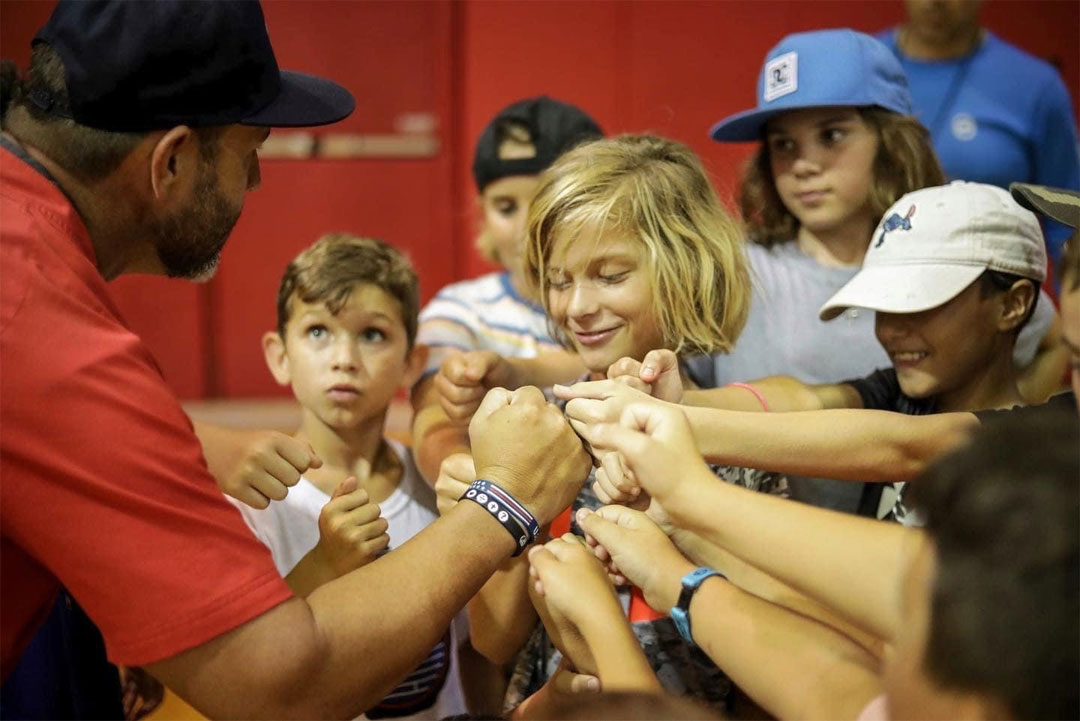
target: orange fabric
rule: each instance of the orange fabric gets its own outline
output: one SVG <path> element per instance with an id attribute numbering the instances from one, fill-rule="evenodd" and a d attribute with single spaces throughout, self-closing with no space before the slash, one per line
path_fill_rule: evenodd
<path id="1" fill-rule="evenodd" d="M 664 618 L 667 614 L 659 612 L 648 605 L 643 596 L 641 589 L 634 587 L 631 590 L 631 596 L 628 616 L 631 623 L 658 620 L 656 619 Z"/>
<path id="2" fill-rule="evenodd" d="M 550 526 L 550 534 L 552 538 L 558 538 L 570 531 L 571 513 L 572 508 L 567 508 L 554 519 Z"/>

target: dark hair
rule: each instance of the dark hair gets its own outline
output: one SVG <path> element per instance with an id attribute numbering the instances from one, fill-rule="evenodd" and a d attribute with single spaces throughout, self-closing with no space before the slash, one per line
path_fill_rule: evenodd
<path id="1" fill-rule="evenodd" d="M 60 55 L 46 44 L 41 42 L 34 44 L 29 71 L 25 78 L 20 78 L 14 64 L 6 60 L 3 70 L 3 128 L 19 140 L 40 150 L 51 160 L 75 176 L 85 181 L 97 180 L 116 170 L 132 150 L 146 137 L 146 133 L 107 131 L 82 125 L 67 117 L 70 113 L 65 71 Z M 216 156 L 221 127 L 194 128 L 198 138 L 201 157 L 205 162 L 212 162 Z M 43 109 L 33 99 L 39 95 L 51 98 L 49 108 Z"/>
<path id="2" fill-rule="evenodd" d="M 400 302 L 402 321 L 407 333 L 408 349 L 412 348 L 416 337 L 419 307 L 419 292 L 417 275 L 407 257 L 394 247 L 380 240 L 343 233 L 331 233 L 322 237 L 298 255 L 287 267 L 280 284 L 277 297 L 277 330 L 284 340 L 286 326 L 291 316 L 292 298 L 297 298 L 306 303 L 324 303 L 333 314 L 338 313 L 359 284 L 372 284 Z"/>
<path id="3" fill-rule="evenodd" d="M 978 278 L 980 285 L 980 298 L 986 298 L 995 294 L 1007 292 L 1016 283 L 1022 280 L 1028 280 L 1034 286 L 1034 293 L 1032 301 L 1023 319 L 1011 331 L 1017 335 L 1026 325 L 1033 315 L 1040 296 L 1040 282 L 1020 275 L 995 270 L 987 269 Z"/>
<path id="4" fill-rule="evenodd" d="M 913 504 L 923 512 L 937 558 L 925 661 L 926 673 L 945 687 L 979 693 L 1003 702 L 1015 719 L 1080 719 L 1080 458 L 1077 441 L 1080 429 L 1075 411 L 1047 412 L 1008 414 L 1005 421 L 993 421 L 976 433 L 971 443 L 932 467 L 912 488 Z"/>
<path id="5" fill-rule="evenodd" d="M 890 206 L 906 193 L 923 188 L 945 184 L 944 176 L 932 147 L 929 132 L 915 118 L 875 107 L 856 108 L 861 118 L 877 132 L 879 144 L 873 167 L 874 179 L 870 189 L 870 203 L 875 216 L 874 225 Z M 744 169 L 738 196 L 738 202 L 749 240 L 767 247 L 795 239 L 800 223 L 784 205 L 776 190 L 771 168 L 768 144 L 763 141 Z M 868 240 L 873 229 L 872 225 L 867 230 Z"/>

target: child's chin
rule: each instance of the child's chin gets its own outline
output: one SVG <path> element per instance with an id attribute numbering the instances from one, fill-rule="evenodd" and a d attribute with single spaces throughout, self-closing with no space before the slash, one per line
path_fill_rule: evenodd
<path id="1" fill-rule="evenodd" d="M 900 388 L 904 395 L 912 399 L 920 400 L 925 399 L 937 394 L 938 390 L 938 384 L 932 379 L 923 374 L 915 373 L 909 373 L 907 378 L 904 373 L 898 373 L 898 380 Z"/>

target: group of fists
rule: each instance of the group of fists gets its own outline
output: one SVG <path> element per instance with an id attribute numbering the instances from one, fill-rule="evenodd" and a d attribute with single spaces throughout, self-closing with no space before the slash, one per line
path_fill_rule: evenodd
<path id="1" fill-rule="evenodd" d="M 675 525 L 664 507 L 692 497 L 695 484 L 715 482 L 697 449 L 688 421 L 678 405 L 684 391 L 677 360 L 671 351 L 653 351 L 641 362 L 626 357 L 610 367 L 607 379 L 552 388 L 556 397 L 566 401 L 564 413 L 543 401 L 537 389 L 525 388 L 515 391 L 486 387 L 490 379 L 509 376 L 505 361 L 491 352 L 457 354 L 445 360 L 435 381 L 446 415 L 461 422 L 470 417 L 471 455 L 459 452 L 444 459 L 436 484 L 441 511 L 451 507 L 476 477 L 486 478 L 496 469 L 543 477 L 572 444 L 565 431 L 572 429 L 576 441 L 587 449 L 595 469 L 593 492 L 606 506 L 594 512 L 579 510 L 576 520 L 586 534 L 585 539 L 569 534 L 529 550 L 530 597 L 551 637 L 577 673 L 597 677 L 601 666 L 596 656 L 611 648 L 612 635 L 629 628 L 613 587 L 630 583 L 642 589 L 649 606 L 665 612 L 676 603 L 682 576 L 695 567 L 668 538 Z M 498 420 L 491 411 L 523 393 L 549 428 L 515 427 L 520 420 L 507 415 Z M 581 483 L 567 483 L 568 493 L 547 509 L 561 510 L 571 503 Z M 551 445 L 547 438 L 557 438 L 566 445 Z M 612 681 L 607 677 L 604 686 L 611 691 Z"/>

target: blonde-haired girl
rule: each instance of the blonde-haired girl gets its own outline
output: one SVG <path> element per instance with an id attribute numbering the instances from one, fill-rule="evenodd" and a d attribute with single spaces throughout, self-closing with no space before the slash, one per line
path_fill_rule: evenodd
<path id="1" fill-rule="evenodd" d="M 654 347 L 666 347 L 681 353 L 727 351 L 732 347 L 746 320 L 750 288 L 740 231 L 717 198 L 696 155 L 682 143 L 647 135 L 628 135 L 591 143 L 567 154 L 543 176 L 530 213 L 526 251 L 526 272 L 548 314 L 555 338 L 579 352 L 591 372 L 601 374 L 620 356 L 611 357 L 614 348 L 632 341 L 625 333 L 594 336 L 598 330 L 607 331 L 605 315 L 589 313 L 610 292 L 630 281 L 641 285 L 634 296 L 654 310 L 647 320 L 658 341 Z"/>
<path id="2" fill-rule="evenodd" d="M 417 342 L 427 346 L 430 352 L 424 374 L 411 393 L 414 410 L 412 437 L 418 465 L 425 478 L 433 485 L 439 473 L 459 472 L 469 443 L 463 426 L 445 415 L 439 405 L 438 379 L 444 374 L 452 382 L 487 382 L 508 387 L 545 381 L 568 380 L 581 370 L 576 358 L 560 350 L 547 331 L 546 318 L 526 282 L 522 263 L 526 219 L 540 173 L 569 148 L 602 135 L 601 129 L 591 117 L 576 106 L 543 96 L 516 101 L 498 112 L 480 135 L 474 153 L 472 169 L 482 223 L 476 246 L 486 259 L 501 266 L 501 271 L 444 286 L 420 312 Z M 515 359 L 494 369 L 460 362 L 461 353 L 484 352 L 475 358 Z M 526 361 L 513 369 L 528 374 L 519 380 L 506 377 L 512 362 Z M 445 467 L 440 467 L 449 456 L 456 457 Z"/>
<path id="3" fill-rule="evenodd" d="M 591 378 L 604 378 L 610 365 L 625 356 L 641 359 L 652 348 L 669 348 L 680 353 L 724 351 L 732 346 L 746 319 L 750 286 L 740 230 L 718 200 L 697 157 L 682 143 L 647 135 L 628 135 L 588 143 L 565 154 L 543 174 L 530 211 L 526 251 L 526 270 L 548 314 L 554 337 L 579 354 Z M 527 562 L 517 558 L 490 581 L 470 605 L 473 644 L 493 661 L 507 663 L 524 640 L 507 693 L 507 706 L 514 706 L 539 688 L 561 661 L 542 625 L 525 638 L 535 614 L 526 600 Z M 681 639 L 670 619 L 652 612 L 641 603 L 629 602 L 633 632 L 662 683 L 673 693 L 687 694 L 717 705 L 724 704 L 730 685 L 718 669 Z M 741 469 L 725 469 L 725 479 L 757 489 L 780 486 L 772 475 Z M 587 482 L 562 523 L 553 523 L 551 535 L 559 535 L 571 522 L 573 511 L 601 505 Z"/>

